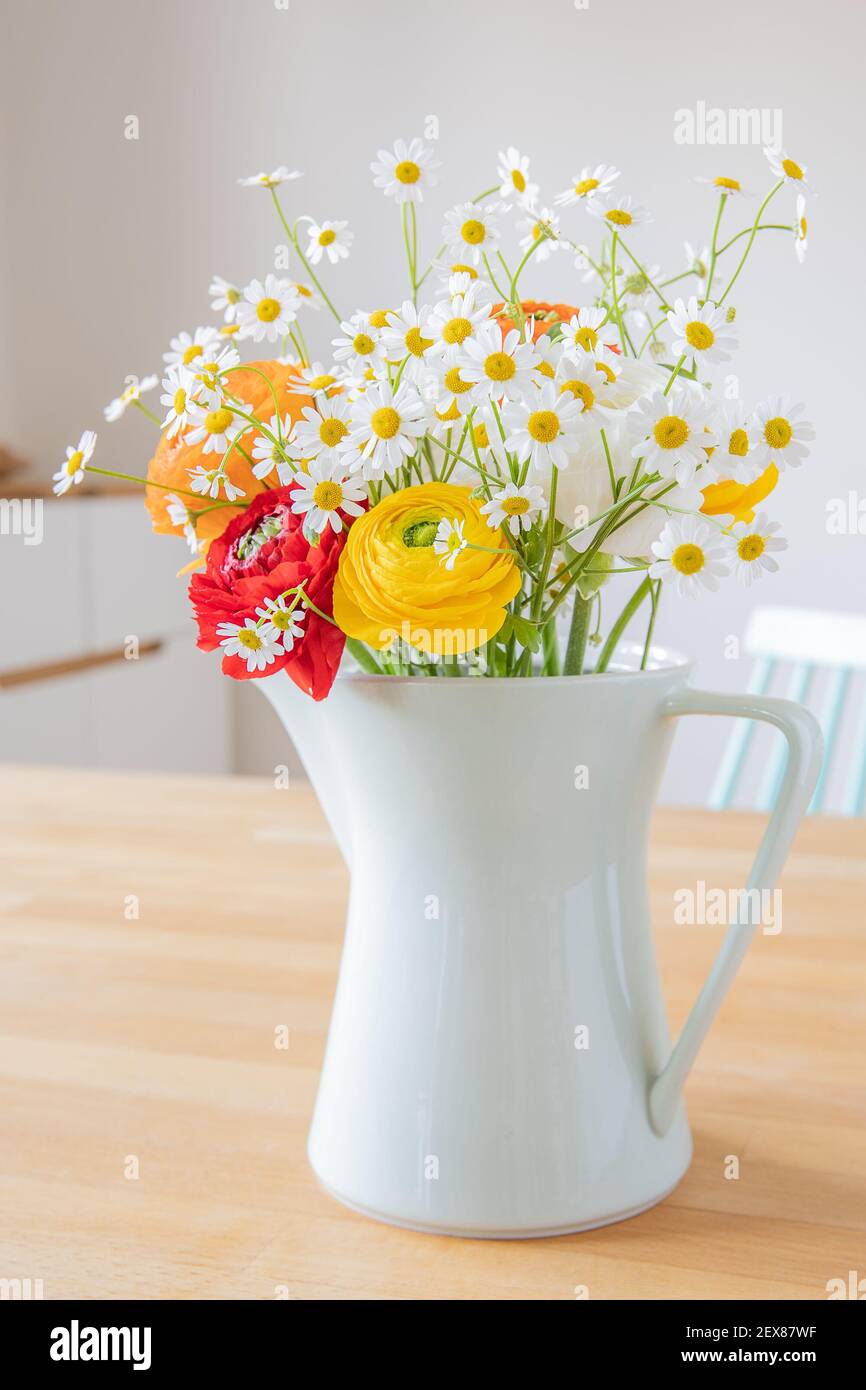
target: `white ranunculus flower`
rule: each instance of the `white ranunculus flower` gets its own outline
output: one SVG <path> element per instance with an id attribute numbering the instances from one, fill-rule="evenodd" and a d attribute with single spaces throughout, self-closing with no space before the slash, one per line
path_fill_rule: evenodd
<path id="1" fill-rule="evenodd" d="M 584 518 L 591 520 L 612 507 L 613 497 L 607 460 L 599 430 L 587 430 L 576 453 L 572 454 L 568 469 L 560 473 L 557 486 L 556 513 L 558 519 L 571 530 Z M 600 546 L 601 552 L 615 556 L 652 558 L 651 549 L 671 515 L 660 505 L 647 507 L 611 534 Z M 634 466 L 631 450 L 635 440 L 633 424 L 627 415 L 613 416 L 605 431 L 615 475 L 626 478 L 625 491 Z M 659 496 L 664 490 L 663 502 L 681 508 L 699 509 L 702 498 L 698 483 L 685 487 L 677 485 L 667 491 L 669 484 L 663 481 L 650 489 L 649 496 Z M 601 522 L 588 527 L 572 538 L 571 543 L 578 550 L 584 550 L 595 537 Z"/>

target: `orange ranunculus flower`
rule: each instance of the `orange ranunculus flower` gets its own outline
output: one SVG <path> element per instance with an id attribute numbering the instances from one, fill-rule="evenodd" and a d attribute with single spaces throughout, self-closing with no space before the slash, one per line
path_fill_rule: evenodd
<path id="1" fill-rule="evenodd" d="M 302 408 L 313 403 L 310 397 L 291 393 L 288 389 L 299 377 L 298 368 L 271 360 L 245 364 L 257 371 L 243 369 L 232 372 L 229 379 L 231 392 L 246 403 L 249 412 L 267 424 L 275 413 L 274 398 L 266 382 L 257 372 L 263 373 L 273 385 L 282 419 L 287 413 L 294 422 L 300 417 Z M 196 444 L 185 444 L 182 434 L 170 439 L 163 434 L 148 467 L 147 478 L 175 489 L 190 489 L 189 471 L 201 464 L 205 467 L 215 467 L 215 454 L 203 455 L 203 441 Z M 235 449 L 229 457 L 225 472 L 231 482 L 244 490 L 245 497 L 238 500 L 238 508 L 220 507 L 208 512 L 197 526 L 197 537 L 208 542 L 219 536 L 232 519 L 248 506 L 253 496 L 265 490 L 265 484 L 255 478 L 246 459 Z M 173 525 L 167 511 L 167 492 L 160 488 L 147 487 L 145 491 L 145 502 L 152 519 L 153 529 L 160 534 L 182 534 L 182 528 Z M 182 499 L 192 512 L 213 506 L 213 500 L 206 496 L 197 499 L 181 494 Z M 239 442 L 249 454 L 256 437 L 256 430 L 251 426 Z"/>
<path id="2" fill-rule="evenodd" d="M 775 487 L 779 476 L 776 466 L 772 464 L 751 484 L 741 484 L 732 479 L 726 479 L 709 485 L 703 489 L 703 503 L 700 510 L 705 514 L 715 516 L 731 516 L 734 521 L 752 522 L 756 505 L 765 499 Z"/>
<path id="3" fill-rule="evenodd" d="M 579 313 L 579 309 L 571 305 L 530 300 L 521 301 L 524 312 L 531 321 L 533 342 L 550 330 L 557 323 L 566 322 Z M 504 310 L 504 304 L 494 305 L 493 310 L 499 321 L 504 334 L 518 326 Z"/>

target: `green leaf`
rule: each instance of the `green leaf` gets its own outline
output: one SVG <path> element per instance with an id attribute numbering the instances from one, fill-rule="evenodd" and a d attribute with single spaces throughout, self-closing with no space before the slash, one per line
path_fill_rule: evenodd
<path id="1" fill-rule="evenodd" d="M 512 616 L 512 629 L 518 643 L 524 648 L 534 653 L 540 650 L 542 642 L 542 633 L 538 626 L 525 618 L 517 616 Z"/>
<path id="2" fill-rule="evenodd" d="M 589 567 L 592 573 L 584 572 L 576 582 L 576 586 L 582 598 L 587 599 L 593 596 L 607 581 L 609 577 L 608 572 L 613 564 L 613 557 L 601 551 L 596 551 L 591 558 Z"/>

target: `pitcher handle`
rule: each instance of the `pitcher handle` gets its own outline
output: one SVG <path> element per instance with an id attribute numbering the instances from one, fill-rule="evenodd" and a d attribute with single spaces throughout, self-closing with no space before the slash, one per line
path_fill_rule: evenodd
<path id="1" fill-rule="evenodd" d="M 662 712 L 665 717 L 693 714 L 736 716 L 764 721 L 781 730 L 788 743 L 788 759 L 780 792 L 747 880 L 747 889 L 772 890 L 787 857 L 794 835 L 809 803 L 819 774 L 823 753 L 823 739 L 819 725 L 809 711 L 792 701 L 760 695 L 723 694 L 685 688 L 668 698 Z M 649 1111 L 653 1129 L 661 1136 L 667 1132 L 675 1115 L 683 1086 L 702 1043 L 742 961 L 758 923 L 739 920 L 745 915 L 741 896 L 735 921 L 731 923 L 705 982 L 664 1069 L 650 1086 Z"/>

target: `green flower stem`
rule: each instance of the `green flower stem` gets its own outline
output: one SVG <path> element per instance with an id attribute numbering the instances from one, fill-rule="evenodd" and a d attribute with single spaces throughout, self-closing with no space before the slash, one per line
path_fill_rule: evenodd
<path id="1" fill-rule="evenodd" d="M 667 320 L 664 318 L 652 325 L 641 345 L 637 353 L 638 358 L 642 355 L 651 338 L 655 337 L 659 329 L 663 327 Z M 691 274 L 694 272 L 686 272 L 686 274 Z"/>
<path id="2" fill-rule="evenodd" d="M 270 378 L 258 368 L 252 366 L 248 364 L 241 363 L 234 367 L 226 369 L 223 375 L 228 376 L 235 372 L 243 371 L 252 373 L 264 380 L 271 394 L 274 406 L 274 411 L 278 421 L 280 418 L 280 410 L 279 403 L 275 388 Z M 229 397 L 233 400 L 240 400 L 241 398 L 234 396 Z"/>
<path id="3" fill-rule="evenodd" d="M 574 599 L 574 604 L 565 655 L 563 670 L 564 675 L 582 675 L 588 637 L 590 617 L 595 597 L 584 599 L 578 591 Z"/>
<path id="4" fill-rule="evenodd" d="M 756 228 L 745 228 L 736 234 L 717 251 L 719 256 L 729 249 L 733 244 L 744 236 L 748 236 L 753 230 L 757 233 L 766 230 L 781 230 L 790 233 L 796 232 L 796 227 L 785 224 L 762 224 Z"/>
<path id="5" fill-rule="evenodd" d="M 675 365 L 667 382 L 663 390 L 663 395 L 667 396 L 676 378 L 679 374 L 685 360 L 685 354 L 682 354 Z"/>
<path id="6" fill-rule="evenodd" d="M 712 234 L 709 265 L 708 269 L 706 290 L 704 296 L 706 301 L 710 300 L 718 253 L 717 248 L 717 241 L 721 220 L 728 196 L 724 191 L 720 196 L 718 208 Z"/>
<path id="7" fill-rule="evenodd" d="M 409 272 L 413 303 L 417 303 L 417 285 L 413 258 L 410 240 L 408 215 L 407 211 L 409 204 L 403 203 L 401 209 L 401 217 L 403 237 Z"/>
<path id="8" fill-rule="evenodd" d="M 482 258 L 490 280 L 501 300 L 505 303 L 507 302 L 507 295 L 500 287 L 496 280 L 486 254 L 482 253 Z"/>
<path id="9" fill-rule="evenodd" d="M 305 269 L 308 276 L 319 292 L 338 323 L 342 322 L 341 317 L 310 266 L 300 247 L 299 241 L 295 230 L 290 227 L 284 215 L 279 198 L 274 187 L 270 187 L 270 192 L 280 221 L 292 246 Z"/>
<path id="10" fill-rule="evenodd" d="M 781 179 L 772 187 L 761 204 L 756 215 L 744 252 L 731 279 L 722 295 L 717 302 L 720 307 L 731 291 L 743 268 L 750 252 L 764 211 L 771 200 L 783 185 L 785 179 Z"/>
<path id="11" fill-rule="evenodd" d="M 618 243 L 618 233 L 614 230 L 612 238 L 611 253 L 611 291 L 613 300 L 614 316 L 620 335 L 621 341 L 625 343 L 625 333 L 619 301 L 616 283 L 616 251 Z"/>
<path id="12" fill-rule="evenodd" d="M 141 402 L 138 398 L 131 403 L 152 422 L 156 424 L 161 430 L 163 422 L 159 418 L 159 417 Z"/>
<path id="13" fill-rule="evenodd" d="M 640 669 L 645 671 L 647 663 L 659 604 L 661 585 L 661 580 L 657 580 L 653 584 L 650 591 L 651 605 L 651 612 L 646 634 Z"/>
<path id="14" fill-rule="evenodd" d="M 642 263 L 637 259 L 621 237 L 615 233 L 620 245 L 641 273 L 646 282 L 656 295 L 662 306 L 667 312 L 670 308 L 669 303 L 649 275 Z"/>
<path id="15" fill-rule="evenodd" d="M 610 660 L 621 637 L 626 628 L 643 601 L 652 590 L 652 582 L 648 575 L 631 597 L 610 632 L 602 648 L 595 670 L 597 674 L 603 673 L 607 668 Z"/>
<path id="16" fill-rule="evenodd" d="M 543 671 L 549 676 L 556 676 L 560 674 L 560 665 L 558 641 L 555 621 L 549 621 L 542 630 L 543 654 Z"/>
<path id="17" fill-rule="evenodd" d="M 346 643 L 346 648 L 361 668 L 368 674 L 383 674 L 381 667 L 368 647 L 357 639 L 347 636 Z"/>
<path id="18" fill-rule="evenodd" d="M 201 501 L 204 495 L 187 489 L 159 483 L 144 477 L 106 469 L 89 464 L 85 464 L 85 471 L 104 476 L 135 483 L 148 487 L 152 487 L 181 496 L 188 496 Z M 206 510 L 211 510 L 217 507 L 234 507 L 238 509 L 244 509 L 249 503 L 245 501 L 241 503 L 225 501 L 216 503 Z"/>

